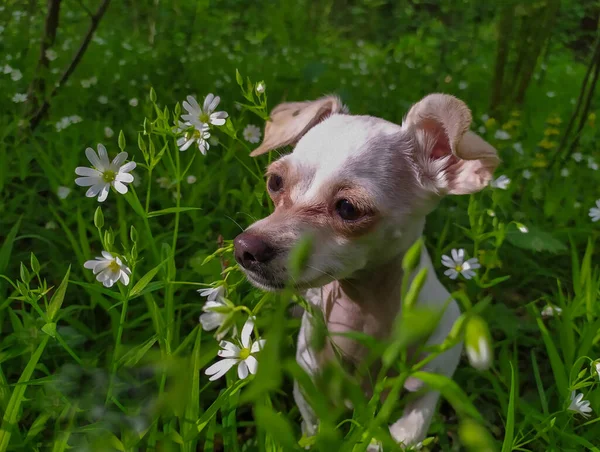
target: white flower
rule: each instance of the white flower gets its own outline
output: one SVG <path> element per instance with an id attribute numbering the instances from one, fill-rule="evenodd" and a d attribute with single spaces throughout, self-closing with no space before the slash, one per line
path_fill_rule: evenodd
<path id="1" fill-rule="evenodd" d="M 54 61 L 57 57 L 58 56 L 56 52 L 52 49 L 47 49 L 45 52 L 45 54 L 46 58 L 50 61 Z"/>
<path id="2" fill-rule="evenodd" d="M 592 157 L 589 157 L 588 160 L 588 168 L 593 169 L 591 170 L 597 171 L 599 168 L 598 164 L 595 161 Z"/>
<path id="3" fill-rule="evenodd" d="M 549 91 L 546 93 L 547 97 L 551 98 L 555 97 L 556 93 L 555 95 L 555 92 L 551 91 Z"/>
<path id="4" fill-rule="evenodd" d="M 507 132 L 501 129 L 498 129 L 495 133 L 494 137 L 499 140 L 507 140 L 511 138 L 511 135 Z"/>
<path id="5" fill-rule="evenodd" d="M 77 167 L 75 173 L 80 176 L 85 176 L 76 179 L 75 183 L 80 186 L 91 186 L 86 193 L 86 197 L 93 197 L 98 196 L 98 201 L 102 202 L 106 200 L 111 186 L 119 193 L 124 194 L 129 190 L 125 184 L 133 182 L 134 178 L 129 172 L 133 170 L 136 166 L 136 162 L 129 162 L 123 165 L 128 155 L 126 152 L 121 152 L 110 163 L 106 149 L 102 144 L 98 144 L 98 154 L 91 148 L 87 148 L 85 152 L 88 159 L 94 168 L 82 167 Z"/>
<path id="6" fill-rule="evenodd" d="M 490 118 L 491 117 L 487 114 L 483 114 L 480 118 L 483 123 L 487 122 Z"/>
<path id="7" fill-rule="evenodd" d="M 495 179 L 493 179 L 490 183 L 491 188 L 496 188 L 506 190 L 508 187 L 511 181 L 512 180 L 505 175 L 502 175 Z"/>
<path id="8" fill-rule="evenodd" d="M 11 79 L 14 81 L 18 81 L 22 78 L 22 74 L 20 70 L 16 69 L 14 69 L 11 73 Z"/>
<path id="9" fill-rule="evenodd" d="M 478 129 L 478 133 L 481 135 L 485 134 L 486 132 L 486 128 L 484 126 L 480 126 Z"/>
<path id="10" fill-rule="evenodd" d="M 108 103 L 108 99 L 107 96 L 103 95 L 102 95 L 98 97 L 98 102 L 102 104 L 106 104 Z"/>
<path id="11" fill-rule="evenodd" d="M 57 228 L 57 226 L 55 222 L 54 221 L 50 221 L 45 224 L 45 229 L 52 230 Z"/>
<path id="12" fill-rule="evenodd" d="M 600 361 L 596 361 L 594 364 L 595 370 L 597 373 L 600 380 Z"/>
<path id="13" fill-rule="evenodd" d="M 129 105 L 133 107 L 136 107 L 138 104 L 138 100 L 137 98 L 133 98 L 129 100 Z"/>
<path id="14" fill-rule="evenodd" d="M 581 203 L 577 201 L 575 201 L 573 205 L 573 207 L 578 209 L 579 208 L 581 207 Z"/>
<path id="15" fill-rule="evenodd" d="M 444 266 L 449 268 L 443 273 L 452 279 L 457 279 L 458 275 L 461 274 L 467 279 L 471 279 L 475 274 L 476 269 L 481 268 L 477 258 L 472 258 L 465 261 L 465 253 L 464 249 L 452 249 L 451 254 L 452 258 L 444 254 L 441 261 Z"/>
<path id="16" fill-rule="evenodd" d="M 246 378 L 249 374 L 256 374 L 258 366 L 258 362 L 253 355 L 259 352 L 264 346 L 265 340 L 259 339 L 253 343 L 250 338 L 254 325 L 253 319 L 250 317 L 244 325 L 241 334 L 240 347 L 228 341 L 221 341 L 220 345 L 221 349 L 217 355 L 223 359 L 206 369 L 205 374 L 210 376 L 209 380 L 214 381 L 226 374 L 234 365 L 238 364 L 238 377 L 242 379 Z"/>
<path id="17" fill-rule="evenodd" d="M 584 394 L 575 392 L 577 391 L 572 391 L 571 396 L 571 402 L 567 410 L 573 411 L 579 413 L 586 418 L 589 417 L 592 410 L 590 406 L 590 402 L 586 400 L 583 400 Z"/>
<path id="18" fill-rule="evenodd" d="M 522 155 L 524 152 L 522 144 L 519 142 L 513 144 L 513 149 L 518 153 Z"/>
<path id="19" fill-rule="evenodd" d="M 256 93 L 259 94 L 259 95 L 264 93 L 266 89 L 264 82 L 259 82 L 256 87 Z"/>
<path id="20" fill-rule="evenodd" d="M 548 305 L 544 307 L 544 308 L 541 312 L 542 317 L 546 318 L 553 317 L 556 315 L 558 316 L 562 313 L 562 309 L 560 307 L 551 305 Z"/>
<path id="21" fill-rule="evenodd" d="M 124 285 L 129 285 L 130 279 L 131 271 L 121 260 L 118 256 L 114 256 L 110 253 L 106 251 L 102 251 L 102 257 L 97 257 L 93 260 L 89 260 L 84 263 L 84 267 L 87 269 L 91 269 L 99 282 L 102 282 L 105 287 L 112 287 L 117 281 L 121 280 Z"/>
<path id="22" fill-rule="evenodd" d="M 171 186 L 171 182 L 169 178 L 165 177 L 160 177 L 156 179 L 156 181 L 160 187 L 164 189 L 169 188 Z"/>
<path id="23" fill-rule="evenodd" d="M 568 177 L 570 173 L 568 168 L 562 168 L 560 174 L 563 177 Z"/>
<path id="24" fill-rule="evenodd" d="M 480 370 L 486 370 L 489 368 L 491 361 L 491 356 L 490 345 L 488 341 L 482 336 L 480 336 L 477 344 L 478 346 L 477 348 L 466 345 L 466 352 L 470 363 L 473 368 Z"/>
<path id="25" fill-rule="evenodd" d="M 27 94 L 21 93 L 15 93 L 12 98 L 12 101 L 15 103 L 21 103 L 26 101 L 27 99 Z"/>
<path id="26" fill-rule="evenodd" d="M 243 131 L 243 136 L 245 140 L 251 143 L 258 143 L 260 140 L 261 136 L 261 132 L 260 128 L 254 125 L 250 124 L 248 125 L 247 125 Z"/>
<path id="27" fill-rule="evenodd" d="M 197 291 L 202 297 L 206 297 L 208 301 L 215 301 L 219 299 L 223 298 L 225 291 L 225 287 L 221 285 L 219 286 L 202 289 L 200 289 Z"/>
<path id="28" fill-rule="evenodd" d="M 590 219 L 591 217 L 592 222 L 596 222 L 600 221 L 600 199 L 596 200 L 596 207 L 594 207 L 590 208 L 589 213 Z"/>
<path id="29" fill-rule="evenodd" d="M 189 175 L 188 177 L 187 175 L 186 182 L 189 184 L 194 184 L 197 180 L 197 178 L 193 175 Z"/>
<path id="30" fill-rule="evenodd" d="M 228 116 L 226 112 L 222 111 L 214 112 L 220 101 L 220 97 L 211 93 L 205 98 L 202 109 L 196 100 L 193 96 L 187 96 L 187 100 L 183 102 L 183 108 L 189 113 L 182 115 L 182 119 L 195 127 L 198 131 L 203 131 L 205 125 L 211 125 L 220 126 L 224 125 Z"/>
<path id="31" fill-rule="evenodd" d="M 63 186 L 59 186 L 57 190 L 57 196 L 61 199 L 66 199 L 69 195 L 71 191 L 71 189 L 67 187 Z"/>
<path id="32" fill-rule="evenodd" d="M 188 122 L 184 123 L 179 121 L 179 125 L 174 132 L 179 133 L 185 132 L 182 136 L 177 139 L 177 145 L 180 151 L 185 151 L 195 142 L 198 148 L 203 155 L 205 156 L 210 147 L 208 140 L 210 137 L 209 128 L 208 124 L 202 124 L 202 127 L 199 129 L 193 126 Z"/>
<path id="33" fill-rule="evenodd" d="M 468 83 L 465 81 L 460 81 L 458 85 L 458 87 L 460 90 L 464 90 L 468 87 Z"/>
<path id="34" fill-rule="evenodd" d="M 521 233 L 527 233 L 529 232 L 528 228 L 524 225 L 520 223 L 516 223 L 516 225 L 518 229 Z"/>
<path id="35" fill-rule="evenodd" d="M 10 65 L 6 64 L 2 69 L 3 74 L 10 74 L 13 70 L 13 69 Z"/>
<path id="36" fill-rule="evenodd" d="M 581 162 L 583 158 L 583 157 L 582 153 L 578 152 L 576 152 L 572 154 L 572 158 L 577 162 Z"/>
<path id="37" fill-rule="evenodd" d="M 110 127 L 106 126 L 104 129 L 104 133 L 106 138 L 110 138 L 114 136 L 114 132 Z"/>
<path id="38" fill-rule="evenodd" d="M 525 179 L 529 179 L 533 176 L 532 175 L 531 171 L 526 169 L 527 170 L 524 170 L 522 174 Z"/>

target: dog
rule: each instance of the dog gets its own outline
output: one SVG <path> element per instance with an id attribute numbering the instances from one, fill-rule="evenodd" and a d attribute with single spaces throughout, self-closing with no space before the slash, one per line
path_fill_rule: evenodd
<path id="1" fill-rule="evenodd" d="M 256 156 L 291 144 L 293 151 L 272 163 L 267 169 L 267 189 L 275 208 L 273 213 L 251 225 L 234 240 L 234 256 L 249 281 L 259 288 L 270 291 L 284 288 L 290 279 L 289 253 L 305 234 L 311 234 L 312 250 L 302 271 L 292 280 L 295 288 L 306 291 L 305 298 L 316 309 L 321 310 L 330 333 L 361 332 L 382 340 L 388 339 L 401 308 L 400 286 L 403 279 L 402 260 L 408 249 L 422 236 L 426 217 L 445 195 L 472 194 L 487 186 L 500 160 L 494 147 L 469 130 L 472 120 L 471 112 L 464 102 L 449 94 L 429 94 L 412 106 L 400 126 L 377 117 L 351 115 L 338 97 L 328 96 L 312 101 L 279 104 L 272 112 L 261 145 L 250 154 Z M 334 335 L 331 344 L 323 350 L 312 350 L 310 339 L 314 328 L 310 313 L 304 311 L 297 346 L 297 362 L 314 377 L 326 361 L 334 358 L 333 345 L 343 359 L 358 365 L 369 351 L 347 336 Z M 417 270 L 428 268 L 427 278 L 416 303 L 442 313 L 440 322 L 426 343 L 433 346 L 444 341 L 460 314 L 458 306 L 438 279 L 428 252 L 423 248 Z M 392 437 L 401 445 L 414 445 L 425 438 L 440 395 L 429 390 L 409 403 L 400 418 L 388 427 Z M 460 343 L 434 359 L 424 370 L 452 377 L 459 361 L 462 348 Z M 303 419 L 303 431 L 310 436 L 316 432 L 318 420 L 296 382 L 293 394 Z M 409 378 L 404 389 L 415 392 L 422 383 Z"/>

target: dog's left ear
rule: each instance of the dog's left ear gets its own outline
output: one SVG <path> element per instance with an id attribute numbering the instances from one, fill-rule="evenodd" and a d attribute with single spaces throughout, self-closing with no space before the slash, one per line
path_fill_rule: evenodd
<path id="1" fill-rule="evenodd" d="M 336 113 L 348 113 L 347 109 L 338 97 L 334 96 L 327 96 L 313 101 L 286 103 L 280 104 L 273 109 L 265 127 L 264 139 L 260 146 L 249 155 L 253 156 L 257 156 L 274 149 L 288 145 L 295 145 L 306 132 L 327 117 Z"/>
<path id="2" fill-rule="evenodd" d="M 465 103 L 453 96 L 442 94 L 432 94 L 425 97 L 411 108 L 402 125 L 415 130 L 417 144 L 414 153 L 415 161 L 420 168 L 424 183 L 440 194 L 470 194 L 481 190 L 488 184 L 500 160 L 494 147 L 477 135 L 469 130 L 472 119 L 471 112 Z"/>

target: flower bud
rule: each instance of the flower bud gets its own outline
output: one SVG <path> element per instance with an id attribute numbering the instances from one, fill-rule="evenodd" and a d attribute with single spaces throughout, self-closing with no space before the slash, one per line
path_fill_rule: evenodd
<path id="1" fill-rule="evenodd" d="M 493 452 L 496 450 L 493 439 L 487 429 L 474 420 L 466 419 L 459 425 L 459 436 L 462 444 L 467 450 L 475 452 Z"/>
<path id="2" fill-rule="evenodd" d="M 421 256 L 421 252 L 423 244 L 421 238 L 412 245 L 406 253 L 403 259 L 402 263 L 402 267 L 405 272 L 411 272 L 416 269 L 420 262 Z"/>
<path id="3" fill-rule="evenodd" d="M 257 84 L 255 89 L 258 96 L 262 95 L 265 92 L 266 88 L 266 86 L 264 82 L 262 81 Z"/>
<path id="4" fill-rule="evenodd" d="M 100 206 L 96 209 L 94 216 L 94 225 L 99 229 L 101 229 L 104 225 L 104 218 L 102 210 Z"/>
<path id="5" fill-rule="evenodd" d="M 468 319 L 465 331 L 465 348 L 470 364 L 475 368 L 481 371 L 487 370 L 491 365 L 493 358 L 493 351 L 491 341 L 491 337 L 486 322 L 480 316 L 474 315 Z"/>

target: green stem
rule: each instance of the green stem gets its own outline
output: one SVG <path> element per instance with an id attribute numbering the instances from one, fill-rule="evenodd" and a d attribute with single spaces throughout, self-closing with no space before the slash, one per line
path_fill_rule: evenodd
<path id="1" fill-rule="evenodd" d="M 105 403 L 109 402 L 112 396 L 112 391 L 114 383 L 114 379 L 117 369 L 117 361 L 121 345 L 122 337 L 127 314 L 128 304 L 130 292 L 130 288 L 128 288 L 126 294 L 123 299 L 120 319 L 118 328 L 112 360 L 111 365 L 110 376 L 110 380 Z M 133 271 L 132 276 L 133 278 Z"/>
<path id="2" fill-rule="evenodd" d="M 151 193 L 152 173 L 152 167 L 149 167 L 148 172 L 148 181 L 146 194 L 145 205 L 145 211 L 147 215 L 149 211 L 149 206 Z"/>

